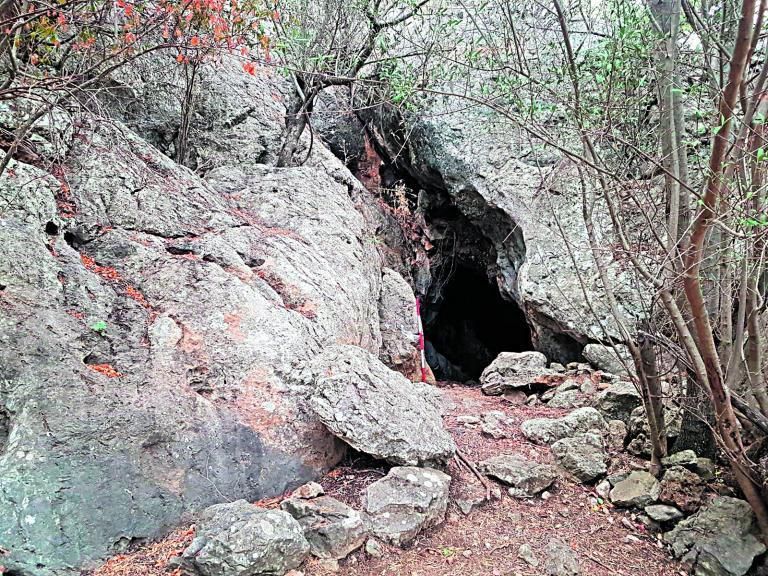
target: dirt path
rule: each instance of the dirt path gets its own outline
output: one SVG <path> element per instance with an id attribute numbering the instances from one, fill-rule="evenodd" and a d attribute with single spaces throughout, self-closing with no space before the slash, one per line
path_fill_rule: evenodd
<path id="1" fill-rule="evenodd" d="M 654 536 L 646 533 L 641 525 L 633 521 L 630 513 L 599 503 L 591 487 L 561 477 L 550 491 L 551 497 L 520 500 L 504 493 L 501 499 L 485 503 L 464 516 L 454 500 L 481 496 L 485 490 L 472 474 L 452 462 L 448 470 L 452 477 L 451 502 L 445 524 L 420 535 L 408 551 L 385 545 L 381 558 L 372 558 L 361 549 L 337 564 L 310 559 L 300 570 L 307 576 L 322 576 L 335 573 L 352 576 L 537 576 L 545 574 L 541 564 L 535 568 L 518 557 L 519 546 L 527 543 L 543 564 L 545 546 L 554 537 L 567 542 L 577 554 L 584 576 L 668 576 L 686 573 L 668 554 Z M 499 397 L 484 396 L 479 390 L 459 385 L 443 387 L 448 406 L 445 421 L 459 448 L 474 462 L 499 454 L 516 453 L 540 462 L 552 462 L 549 448 L 528 443 L 519 431 L 519 424 L 530 417 L 560 417 L 569 411 L 542 407 L 514 406 Z M 165 540 L 112 560 L 96 572 L 93 576 L 167 575 L 167 560 L 182 550 L 191 537 L 190 531 L 178 531 Z M 378 463 L 362 457 L 345 463 L 320 480 L 327 494 L 359 508 L 363 489 L 388 471 Z M 490 411 L 502 411 L 512 421 L 508 428 L 511 438 L 495 439 L 484 436 L 479 429 L 456 420 L 461 416 L 477 416 Z M 631 456 L 613 453 L 608 473 L 628 469 Z M 277 506 L 280 499 L 274 499 L 265 505 Z"/>
<path id="2" fill-rule="evenodd" d="M 584 575 L 668 576 L 681 573 L 680 568 L 653 536 L 642 531 L 642 526 L 632 521 L 630 513 L 599 504 L 591 488 L 566 479 L 559 479 L 547 501 L 540 499 L 522 500 L 503 494 L 503 499 L 484 504 L 465 517 L 455 504 L 455 499 L 482 495 L 484 491 L 478 480 L 452 462 L 448 472 L 453 479 L 448 517 L 443 525 L 420 535 L 408 551 L 386 546 L 383 558 L 369 558 L 361 550 L 341 563 L 340 572 L 351 576 L 476 576 L 538 576 L 545 573 L 540 566 L 535 569 L 517 556 L 520 545 L 528 543 L 541 561 L 544 557 L 543 550 L 551 538 L 557 537 L 568 543 L 576 552 Z M 479 389 L 456 385 L 442 389 L 451 405 L 444 419 L 459 448 L 474 462 L 499 454 L 517 453 L 536 461 L 550 463 L 552 458 L 548 447 L 534 445 L 526 440 L 519 431 L 519 423 L 531 417 L 560 417 L 569 411 L 542 407 L 512 406 L 499 397 L 484 396 Z M 355 506 L 360 506 L 360 489 L 385 473 L 353 465 L 335 469 L 322 483 L 328 494 Z M 478 416 L 489 411 L 503 411 L 513 422 L 509 429 L 512 438 L 497 440 L 484 436 L 478 428 L 471 428 L 457 421 L 457 417 L 468 415 Z M 609 472 L 626 470 L 629 464 L 627 454 L 613 454 Z M 309 562 L 305 569 L 306 576 L 320 576 L 330 572 L 322 562 Z M 625 521 L 637 526 L 631 531 Z"/>

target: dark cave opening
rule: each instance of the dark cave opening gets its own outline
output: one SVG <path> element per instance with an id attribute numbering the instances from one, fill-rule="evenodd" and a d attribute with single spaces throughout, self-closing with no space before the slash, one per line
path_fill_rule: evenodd
<path id="1" fill-rule="evenodd" d="M 487 201 L 471 184 L 458 188 L 444 180 L 443 175 L 430 167 L 412 164 L 410 155 L 401 153 L 405 146 L 392 145 L 376 134 L 387 134 L 396 139 L 395 130 L 375 129 L 376 119 L 368 126 L 361 118 L 355 130 L 343 129 L 336 125 L 325 135 L 333 151 L 347 163 L 359 180 L 389 208 L 390 220 L 376 231 L 383 230 L 383 242 L 395 252 L 399 252 L 401 261 L 395 257 L 391 266 L 402 273 L 421 300 L 427 360 L 437 379 L 460 382 L 474 382 L 500 352 L 533 350 L 532 335 L 528 320 L 517 302 L 517 272 L 524 260 L 526 250 L 522 231 L 507 212 Z"/>
<path id="2" fill-rule="evenodd" d="M 444 287 L 442 301 L 425 307 L 425 337 L 427 341 L 427 359 L 438 380 L 469 381 L 478 379 L 482 371 L 502 351 L 518 352 L 532 349 L 530 330 L 523 313 L 515 302 L 503 299 L 496 285 L 485 276 L 465 266 L 458 266 Z"/>

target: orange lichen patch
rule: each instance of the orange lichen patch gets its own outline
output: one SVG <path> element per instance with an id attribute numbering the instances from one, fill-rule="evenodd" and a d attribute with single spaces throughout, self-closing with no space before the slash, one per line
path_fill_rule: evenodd
<path id="1" fill-rule="evenodd" d="M 366 189 L 373 191 L 378 189 L 381 184 L 380 167 L 382 163 L 382 159 L 377 152 L 366 135 L 364 141 L 364 149 L 365 157 L 358 162 L 358 171 L 356 175 L 358 179 L 362 182 Z"/>
<path id="2" fill-rule="evenodd" d="M 187 529 L 177 530 L 161 541 L 140 546 L 130 552 L 113 557 L 89 575 L 91 576 L 181 576 L 181 572 L 177 569 L 173 571 L 168 571 L 170 559 L 180 555 L 191 542 L 195 534 L 194 526 Z"/>
<path id="3" fill-rule="evenodd" d="M 85 313 L 75 310 L 67 310 L 66 313 L 72 317 L 79 320 L 83 320 L 85 317 Z"/>
<path id="4" fill-rule="evenodd" d="M 117 378 L 123 375 L 115 369 L 112 365 L 108 364 L 94 364 L 92 365 L 88 365 L 88 369 L 89 368 L 104 375 L 109 378 Z"/>
<path id="5" fill-rule="evenodd" d="M 246 267 L 236 266 L 230 266 L 225 268 L 225 271 L 235 276 L 245 283 L 251 280 L 253 276 L 253 272 L 250 268 Z"/>
<path id="6" fill-rule="evenodd" d="M 179 346 L 182 351 L 189 354 L 196 354 L 204 352 L 204 339 L 201 334 L 194 331 L 185 325 L 180 323 L 182 328 L 182 337 L 179 343 Z"/>
<path id="7" fill-rule="evenodd" d="M 313 302 L 303 295 L 297 287 L 287 284 L 273 272 L 264 268 L 260 268 L 256 273 L 258 277 L 265 281 L 282 299 L 284 307 L 290 310 L 296 311 L 305 317 L 312 320 L 317 317 L 316 306 Z"/>
<path id="8" fill-rule="evenodd" d="M 279 406 L 279 393 L 273 389 L 269 382 L 270 373 L 266 370 L 258 368 L 251 371 L 238 388 L 235 396 L 227 401 L 228 407 L 236 414 L 239 421 L 264 437 L 277 440 L 280 427 L 286 423 Z"/>
<path id="9" fill-rule="evenodd" d="M 65 173 L 61 165 L 56 165 L 51 168 L 51 174 L 59 181 L 59 189 L 55 195 L 55 200 L 57 207 L 58 214 L 63 218 L 71 218 L 75 216 L 77 212 L 75 204 L 71 197 L 69 184 L 67 183 Z"/>
<path id="10" fill-rule="evenodd" d="M 306 300 L 294 309 L 298 312 L 303 316 L 311 320 L 317 319 L 316 307 L 314 303 L 308 300 Z"/>
<path id="11" fill-rule="evenodd" d="M 281 502 L 291 494 L 289 492 L 284 494 L 270 498 L 265 498 L 252 503 L 256 506 L 263 508 L 271 509 L 275 509 L 279 507 Z"/>
<path id="12" fill-rule="evenodd" d="M 80 258 L 86 269 L 96 274 L 106 281 L 116 285 L 117 288 L 123 290 L 126 296 L 137 302 L 146 308 L 150 308 L 150 305 L 142 293 L 137 289 L 126 282 L 115 268 L 111 267 L 98 265 L 93 258 L 85 254 L 81 254 Z"/>
<path id="13" fill-rule="evenodd" d="M 104 279 L 110 281 L 117 281 L 121 280 L 119 272 L 115 269 L 111 267 L 107 267 L 98 265 L 93 258 L 84 254 L 81 254 L 81 261 L 88 270 L 95 273 Z"/>
<path id="14" fill-rule="evenodd" d="M 241 328 L 242 317 L 240 313 L 233 313 L 224 315 L 224 321 L 227 325 L 228 329 L 227 331 L 231 338 L 237 342 L 241 342 L 245 341 L 246 337 Z"/>
<path id="15" fill-rule="evenodd" d="M 149 304 L 143 294 L 135 288 L 129 285 L 125 289 L 127 296 L 136 301 L 140 304 L 146 308 L 150 308 Z"/>

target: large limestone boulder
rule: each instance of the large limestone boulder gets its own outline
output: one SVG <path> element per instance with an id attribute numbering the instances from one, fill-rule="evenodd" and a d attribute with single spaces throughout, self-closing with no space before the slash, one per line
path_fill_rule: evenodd
<path id="1" fill-rule="evenodd" d="M 268 574 L 279 576 L 300 565 L 309 553 L 310 547 L 298 522 L 286 512 L 260 508 L 241 499 L 235 502 L 215 505 L 205 510 L 197 523 L 195 539 L 182 554 L 182 563 L 188 563 L 202 576 L 250 576 L 256 574 Z"/>
<path id="2" fill-rule="evenodd" d="M 723 496 L 717 498 L 709 505 L 695 515 L 680 522 L 674 529 L 663 536 L 664 541 L 671 546 L 674 555 L 687 561 L 693 568 L 693 573 L 698 576 L 741 576 L 747 573 L 756 557 L 765 552 L 766 546 L 758 540 L 753 514 L 747 502 L 737 499 Z"/>
<path id="3" fill-rule="evenodd" d="M 489 395 L 500 395 L 507 391 L 522 388 L 526 388 L 538 377 L 547 372 L 547 358 L 539 352 L 530 351 L 521 353 L 509 352 L 503 352 L 488 366 L 483 371 L 480 378 L 483 392 Z"/>
<path id="4" fill-rule="evenodd" d="M 371 530 L 378 538 L 399 546 L 405 546 L 411 543 L 422 530 L 438 525 L 443 522 L 448 504 L 448 496 L 451 479 L 447 474 L 430 468 L 402 467 L 395 467 L 383 478 L 368 486 L 365 495 L 365 510 L 368 515 Z"/>
<path id="5" fill-rule="evenodd" d="M 363 545 L 368 535 L 362 516 L 358 511 L 331 497 L 322 495 L 313 498 L 293 497 L 282 502 L 280 507 L 299 522 L 310 545 L 311 552 L 314 556 L 325 559 L 342 559 Z"/>
<path id="6" fill-rule="evenodd" d="M 554 483 L 558 475 L 554 467 L 550 465 L 528 460 L 518 455 L 499 455 L 483 461 L 478 464 L 478 469 L 485 474 L 496 479 L 510 486 L 509 493 L 513 496 L 521 498 L 530 498 L 544 491 Z"/>
<path id="7" fill-rule="evenodd" d="M 12 552 L 1 561 L 11 571 L 39 576 L 79 573 L 100 558 L 121 551 L 133 541 L 158 537 L 185 517 L 221 500 L 258 499 L 279 494 L 322 473 L 344 456 L 344 447 L 305 404 L 312 387 L 296 382 L 294 374 L 329 344 L 350 341 L 376 355 L 380 348 L 379 297 L 382 273 L 371 230 L 361 212 L 364 192 L 340 163 L 316 145 L 316 157 L 304 167 L 278 170 L 259 164 L 256 150 L 236 166 L 226 166 L 227 155 L 218 153 L 205 179 L 169 159 L 117 121 L 104 123 L 84 114 L 66 125 L 77 125 L 78 138 L 61 138 L 66 153 L 54 175 L 14 161 L 0 180 L 0 419 L 0 544 Z M 243 125 L 257 130 L 261 119 L 280 131 L 279 99 L 260 120 L 249 116 Z M 263 147 L 271 147 L 272 136 L 260 140 L 252 130 L 246 136 Z M 273 93 L 251 89 L 244 92 L 272 101 Z M 262 110 L 262 101 L 251 98 L 250 107 Z"/>
<path id="8" fill-rule="evenodd" d="M 251 166 L 273 164 L 282 144 L 281 137 L 284 121 L 286 97 L 290 95 L 291 85 L 270 67 L 261 68 L 253 75 L 243 73 L 241 61 L 236 57 L 224 55 L 214 64 L 198 67 L 194 111 L 189 129 L 187 166 L 201 171 L 226 165 L 238 166 L 248 170 Z M 175 159 L 178 133 L 183 119 L 182 104 L 186 81 L 184 68 L 175 64 L 175 54 L 163 51 L 145 57 L 132 66 L 123 67 L 113 75 L 114 87 L 101 96 L 110 112 L 165 155 Z M 313 151 L 328 154 L 323 145 L 317 145 Z"/>
<path id="9" fill-rule="evenodd" d="M 429 385 L 413 383 L 400 374 L 389 369 L 374 356 L 358 347 L 348 346 L 331 346 L 313 361 L 304 377 L 313 380 L 314 386 L 310 404 L 319 418 L 331 432 L 358 450 L 399 465 L 418 465 L 443 464 L 454 456 L 456 448 L 451 436 L 444 426 Z"/>
<path id="10" fill-rule="evenodd" d="M 607 424 L 601 414 L 595 409 L 591 407 L 584 407 L 575 410 L 563 417 L 555 419 L 549 418 L 539 418 L 524 421 L 521 425 L 521 430 L 524 436 L 534 442 L 541 444 L 551 444 L 561 439 L 570 437 L 593 430 L 602 431 L 607 431 Z"/>
<path id="11" fill-rule="evenodd" d="M 589 432 L 569 438 L 564 438 L 552 444 L 551 449 L 560 465 L 582 482 L 591 482 L 603 476 L 607 471 L 607 455 L 602 435 Z"/>

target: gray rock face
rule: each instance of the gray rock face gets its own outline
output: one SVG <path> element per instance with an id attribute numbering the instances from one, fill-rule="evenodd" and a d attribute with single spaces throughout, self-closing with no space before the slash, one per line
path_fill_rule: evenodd
<path id="1" fill-rule="evenodd" d="M 642 398 L 633 383 L 624 381 L 612 385 L 597 396 L 595 400 L 595 407 L 608 419 L 620 420 L 627 423 L 634 409 L 642 405 Z"/>
<path id="2" fill-rule="evenodd" d="M 581 573 L 581 567 L 575 553 L 567 543 L 557 538 L 554 538 L 550 540 L 545 548 L 545 553 L 546 557 L 544 563 L 545 574 L 549 576 L 579 576 Z"/>
<path id="3" fill-rule="evenodd" d="M 557 471 L 550 465 L 537 463 L 515 455 L 500 455 L 478 463 L 478 469 L 486 475 L 493 477 L 510 486 L 509 494 L 522 498 L 530 498 L 542 492 L 551 486 L 557 478 Z"/>
<path id="4" fill-rule="evenodd" d="M 503 352 L 488 366 L 482 372 L 480 382 L 484 393 L 490 395 L 500 395 L 510 390 L 525 388 L 538 376 L 547 373 L 547 358 L 540 352 L 527 351 L 518 353 L 512 352 Z"/>
<path id="5" fill-rule="evenodd" d="M 635 507 L 642 508 L 654 502 L 658 499 L 660 491 L 660 485 L 657 479 L 647 472 L 643 471 L 634 471 L 624 479 L 615 484 L 614 488 L 610 491 L 610 498 L 614 505 L 618 507 Z"/>
<path id="6" fill-rule="evenodd" d="M 679 558 L 683 557 L 693 565 L 693 572 L 698 576 L 741 576 L 747 573 L 755 558 L 767 549 L 755 536 L 754 516 L 747 502 L 729 497 L 718 497 L 708 506 L 693 516 L 680 522 L 674 529 L 663 536 L 664 541 L 670 545 L 675 556 Z"/>
<path id="7" fill-rule="evenodd" d="M 607 471 L 607 456 L 602 436 L 594 433 L 587 433 L 568 438 L 564 438 L 552 444 L 551 448 L 559 464 L 582 482 L 591 482 L 603 476 Z"/>
<path id="8" fill-rule="evenodd" d="M 316 358 L 302 377 L 314 380 L 314 388 L 310 403 L 320 420 L 337 436 L 358 450 L 396 464 L 411 465 L 436 464 L 444 463 L 454 455 L 456 448 L 451 436 L 444 427 L 441 416 L 426 385 L 412 383 L 400 374 L 389 369 L 371 354 L 353 346 L 331 346 Z"/>
<path id="9" fill-rule="evenodd" d="M 305 405 L 310 388 L 296 383 L 293 374 L 331 342 L 352 342 L 378 355 L 380 344 L 379 319 L 380 261 L 370 229 L 363 215 L 365 193 L 343 166 L 318 145 L 307 167 L 277 170 L 258 164 L 262 152 L 277 142 L 282 125 L 280 94 L 250 82 L 240 69 L 235 80 L 218 85 L 245 97 L 236 106 L 224 96 L 214 103 L 224 111 L 212 124 L 221 127 L 243 110 L 257 110 L 239 125 L 243 132 L 227 141 L 225 132 L 201 134 L 194 144 L 213 165 L 205 180 L 172 161 L 118 122 L 100 123 L 87 115 L 77 119 L 78 138 L 69 140 L 59 180 L 35 167 L 12 162 L 13 175 L 0 177 L 0 309 L 0 410 L 8 438 L 0 440 L 0 543 L 13 552 L 2 561 L 9 570 L 41 576 L 75 573 L 96 559 L 121 550 L 132 540 L 159 537 L 183 517 L 223 500 L 256 499 L 282 493 L 321 474 L 341 458 L 345 448 Z M 176 101 L 165 92 L 145 102 Z M 159 123 L 141 130 L 159 138 Z"/>
<path id="10" fill-rule="evenodd" d="M 293 498 L 285 500 L 281 503 L 281 508 L 298 521 L 310 546 L 310 550 L 313 555 L 325 559 L 341 559 L 362 546 L 368 535 L 361 514 L 357 511 L 343 503 L 328 496 L 320 496 L 312 499 Z"/>
<path id="11" fill-rule="evenodd" d="M 379 358 L 389 367 L 399 372 L 412 381 L 421 381 L 421 368 L 420 355 L 416 346 L 418 329 L 416 324 L 415 305 L 415 297 L 411 288 L 402 276 L 393 270 L 384 268 L 382 278 L 381 293 L 379 299 L 379 313 L 382 342 Z"/>
<path id="12" fill-rule="evenodd" d="M 628 438 L 632 440 L 627 446 L 627 451 L 638 456 L 649 457 L 651 453 L 651 444 L 649 438 L 649 431 L 647 419 L 645 415 L 645 411 L 643 406 L 639 406 L 633 410 L 627 423 L 628 431 Z M 682 411 L 679 406 L 667 405 L 664 409 L 666 434 L 670 439 L 678 436 L 682 422 Z"/>
<path id="13" fill-rule="evenodd" d="M 540 418 L 524 421 L 521 425 L 521 430 L 525 437 L 534 442 L 541 444 L 551 444 L 561 439 L 571 437 L 592 430 L 602 431 L 607 430 L 607 425 L 603 417 L 596 409 L 589 407 L 584 407 L 575 410 L 563 417 L 556 419 Z"/>
<path id="14" fill-rule="evenodd" d="M 447 474 L 430 468 L 396 467 L 391 469 L 387 476 L 370 485 L 366 490 L 365 499 L 365 511 L 367 512 L 371 531 L 382 540 L 400 546 L 408 546 L 421 531 L 440 524 L 444 520 L 448 502 L 448 496 L 451 479 Z"/>
<path id="15" fill-rule="evenodd" d="M 237 502 L 214 505 L 204 511 L 196 527 L 196 537 L 182 555 L 182 559 L 190 563 L 203 576 L 248 576 L 256 574 L 272 574 L 279 576 L 301 564 L 309 553 L 310 547 L 298 522 L 285 512 L 259 508 L 241 499 Z"/>
<path id="16" fill-rule="evenodd" d="M 541 164 L 541 151 L 523 132 L 501 117 L 482 111 L 468 111 L 464 103 L 442 99 L 423 115 L 408 117 L 401 126 L 399 117 L 388 123 L 384 119 L 371 117 L 380 110 L 370 111 L 370 129 L 389 158 L 397 158 L 424 189 L 433 187 L 437 181 L 456 208 L 481 230 L 484 240 L 493 250 L 493 282 L 498 284 L 504 295 L 518 302 L 526 314 L 535 348 L 554 361 L 565 363 L 579 359 L 584 345 L 592 338 L 605 339 L 605 334 L 595 320 L 579 287 L 577 271 L 590 277 L 596 275 L 582 218 L 576 202 L 578 181 L 576 169 L 554 157 Z M 639 309 L 637 295 L 633 294 L 631 274 L 611 262 L 610 273 L 615 280 L 619 302 L 631 323 Z M 598 317 L 610 318 L 606 302 L 598 290 L 588 294 L 589 301 L 595 303 Z M 555 219 L 562 225 L 576 262 L 569 259 L 562 236 L 558 233 Z M 404 129 L 408 136 L 407 142 L 401 142 L 398 128 Z M 612 337 L 619 334 L 609 320 L 607 329 Z"/>
<path id="17" fill-rule="evenodd" d="M 611 374 L 627 376 L 628 373 L 624 365 L 628 366 L 633 374 L 634 372 L 634 367 L 632 359 L 626 346 L 618 345 L 615 348 L 608 346 L 597 344 L 588 344 L 584 347 L 583 354 L 584 358 L 593 366 L 597 369 Z"/>
<path id="18" fill-rule="evenodd" d="M 213 65 L 200 67 L 196 84 L 195 111 L 191 120 L 187 165 L 193 168 L 217 168 L 224 165 L 238 166 L 247 169 L 258 164 L 273 164 L 281 144 L 281 130 L 284 120 L 286 95 L 290 88 L 286 80 L 265 70 L 256 75 L 243 74 L 241 62 L 235 57 L 225 55 Z M 176 138 L 182 117 L 181 104 L 185 86 L 183 67 L 173 66 L 175 57 L 170 51 L 162 51 L 141 60 L 135 68 L 127 67 L 120 69 L 114 78 L 130 88 L 128 98 L 124 98 L 115 90 L 109 93 L 113 98 L 106 103 L 111 113 L 120 119 L 139 135 L 170 158 L 176 158 Z"/>
<path id="19" fill-rule="evenodd" d="M 715 477 L 716 468 L 714 462 L 708 458 L 698 457 L 695 466 L 693 466 L 693 469 L 704 481 L 711 480 Z"/>

